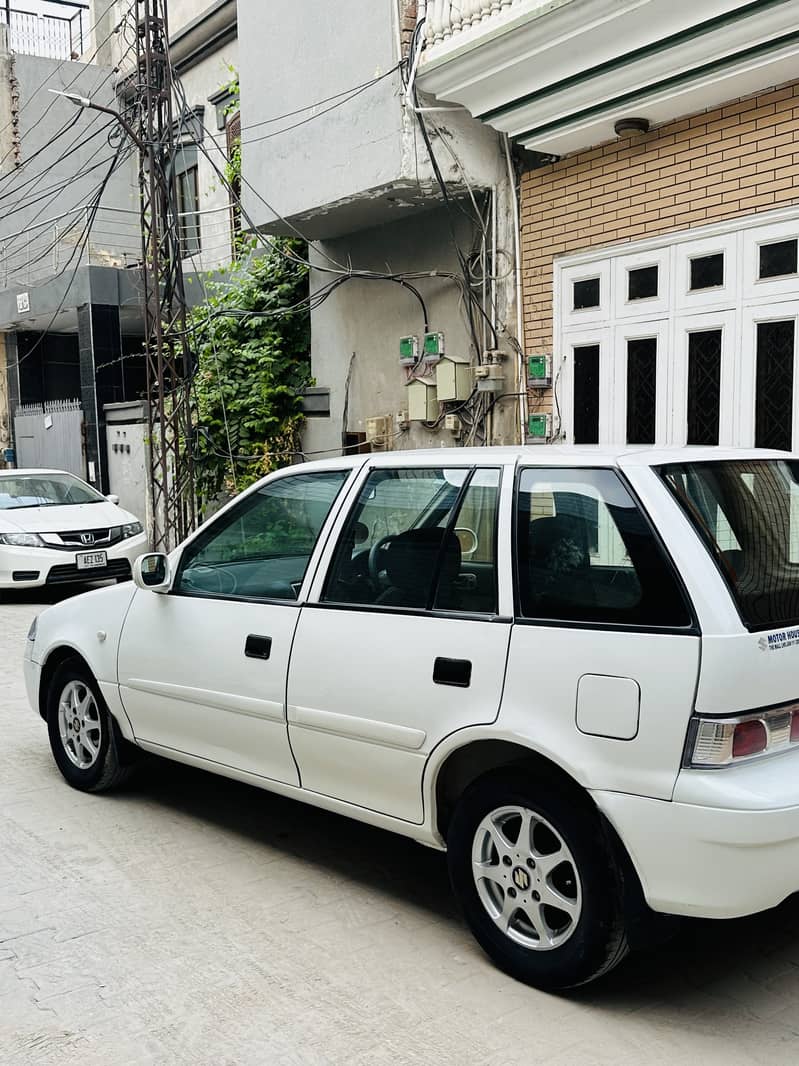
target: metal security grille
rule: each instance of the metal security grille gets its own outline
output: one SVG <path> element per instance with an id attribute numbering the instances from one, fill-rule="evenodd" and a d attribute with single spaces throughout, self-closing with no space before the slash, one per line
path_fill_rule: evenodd
<path id="1" fill-rule="evenodd" d="M 687 444 L 692 445 L 717 445 L 719 441 L 721 354 L 722 330 L 693 332 L 689 336 L 687 398 Z"/>
<path id="2" fill-rule="evenodd" d="M 653 444 L 655 440 L 656 414 L 656 392 L 657 338 L 638 338 L 627 341 L 627 444 Z"/>
<path id="3" fill-rule="evenodd" d="M 599 442 L 599 345 L 575 347 L 574 352 L 574 443 L 579 444 L 595 444 Z"/>
<path id="4" fill-rule="evenodd" d="M 755 428 L 755 446 L 783 450 L 791 450 L 792 434 L 795 321 L 762 322 L 757 325 L 757 354 Z"/>

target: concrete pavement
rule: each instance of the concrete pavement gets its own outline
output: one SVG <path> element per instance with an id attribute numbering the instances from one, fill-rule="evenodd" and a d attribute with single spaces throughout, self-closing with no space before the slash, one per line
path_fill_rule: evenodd
<path id="1" fill-rule="evenodd" d="M 377 830 L 220 778 L 154 759 L 124 792 L 93 798 L 68 789 L 51 760 L 44 725 L 26 705 L 20 665 L 26 630 L 38 608 L 30 597 L 0 604 L 0 1065 L 73 1066 L 234 1066 L 300 1064 L 479 1064 L 483 1066 L 664 1066 L 697 1061 L 706 1066 L 794 1065 L 799 1057 L 799 898 L 761 917 L 726 923 L 688 923 L 676 942 L 628 961 L 607 980 L 569 998 L 548 996 L 510 981 L 485 959 L 454 912 L 443 856 Z"/>

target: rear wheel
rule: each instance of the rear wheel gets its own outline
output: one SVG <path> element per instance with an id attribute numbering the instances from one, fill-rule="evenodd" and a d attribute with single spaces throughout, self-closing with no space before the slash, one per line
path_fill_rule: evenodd
<path id="1" fill-rule="evenodd" d="M 119 733 L 118 727 L 109 712 L 95 680 L 85 665 L 80 660 L 69 660 L 60 666 L 51 680 L 47 694 L 47 721 L 51 749 L 57 766 L 68 783 L 79 790 L 97 792 L 108 790 L 120 784 L 129 776 L 130 768 L 120 760 L 120 751 L 126 743 Z"/>
<path id="2" fill-rule="evenodd" d="M 622 880 L 598 816 L 590 801 L 576 790 L 564 791 L 560 782 L 531 774 L 498 774 L 480 780 L 467 791 L 456 810 L 448 837 L 449 867 L 454 890 L 474 936 L 493 961 L 513 977 L 543 989 L 556 990 L 577 986 L 599 977 L 620 962 L 627 951 L 622 905 Z"/>

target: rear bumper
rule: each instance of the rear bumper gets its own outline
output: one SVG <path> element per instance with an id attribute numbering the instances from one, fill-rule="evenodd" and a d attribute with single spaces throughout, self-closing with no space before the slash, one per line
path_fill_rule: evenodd
<path id="1" fill-rule="evenodd" d="M 598 791 L 593 793 L 596 803 L 616 829 L 637 870 L 648 905 L 658 912 L 709 918 L 729 918 L 745 916 L 774 907 L 799 889 L 799 796 L 796 805 L 766 809 L 723 808 L 676 801 L 664 801 L 624 794 Z"/>
<path id="2" fill-rule="evenodd" d="M 86 583 L 131 577 L 132 564 L 136 558 L 148 550 L 147 534 L 140 534 L 106 548 L 99 546 L 96 550 L 105 550 L 107 557 L 107 567 L 78 570 L 76 559 L 78 552 L 40 548 L 0 547 L 0 588 L 10 590 L 42 587 L 50 584 L 73 583 Z"/>

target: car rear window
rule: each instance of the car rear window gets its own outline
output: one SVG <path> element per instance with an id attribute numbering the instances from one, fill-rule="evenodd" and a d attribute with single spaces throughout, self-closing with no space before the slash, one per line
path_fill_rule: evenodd
<path id="1" fill-rule="evenodd" d="M 660 470 L 661 475 L 713 556 L 733 596 L 744 624 L 752 631 L 799 623 L 799 462 L 787 460 L 719 460 L 665 465 Z"/>

